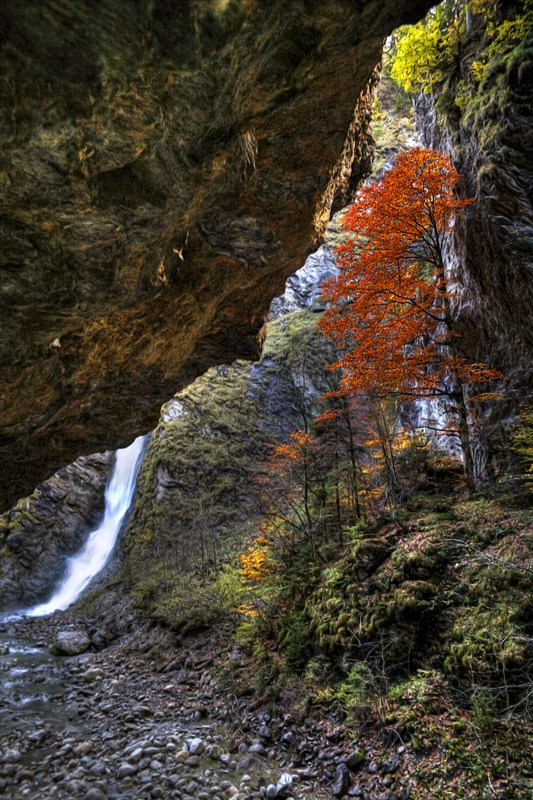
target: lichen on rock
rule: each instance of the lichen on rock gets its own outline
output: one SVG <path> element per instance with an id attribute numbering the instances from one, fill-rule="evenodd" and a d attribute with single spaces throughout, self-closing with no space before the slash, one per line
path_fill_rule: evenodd
<path id="1" fill-rule="evenodd" d="M 520 41 L 511 38 L 495 49 L 484 15 L 475 16 L 469 32 L 464 34 L 454 68 L 445 80 L 433 87 L 433 94 L 420 94 L 416 101 L 417 127 L 424 145 L 439 148 L 449 153 L 463 177 L 460 191 L 476 201 L 458 221 L 450 245 L 451 281 L 456 280 L 460 288 L 453 300 L 461 349 L 469 361 L 488 363 L 501 371 L 505 379 L 489 388 L 494 398 L 479 409 L 474 441 L 476 469 L 479 478 L 493 477 L 509 465 L 509 436 L 516 413 L 530 397 L 531 390 L 533 339 L 528 321 L 533 303 L 532 276 L 533 209 L 527 186 L 531 185 L 531 136 L 530 93 L 533 34 L 530 23 Z M 493 11 L 503 31 L 518 9 L 498 2 Z"/>

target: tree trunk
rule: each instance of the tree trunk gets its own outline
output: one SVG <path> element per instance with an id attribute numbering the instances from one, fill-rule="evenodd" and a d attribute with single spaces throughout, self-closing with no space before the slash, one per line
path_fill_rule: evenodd
<path id="1" fill-rule="evenodd" d="M 472 454 L 467 411 L 464 393 L 464 387 L 460 378 L 458 378 L 456 391 L 453 394 L 453 399 L 455 403 L 459 420 L 458 427 L 458 434 L 461 446 L 463 457 L 463 466 L 468 488 L 472 493 L 475 489 L 474 463 Z"/>
<path id="2" fill-rule="evenodd" d="M 355 514 L 357 519 L 361 519 L 361 514 L 359 502 L 358 491 L 357 464 L 354 442 L 354 432 L 350 415 L 350 410 L 346 401 L 345 402 L 345 414 L 348 430 L 349 451 L 350 457 L 352 480 L 352 492 Z"/>

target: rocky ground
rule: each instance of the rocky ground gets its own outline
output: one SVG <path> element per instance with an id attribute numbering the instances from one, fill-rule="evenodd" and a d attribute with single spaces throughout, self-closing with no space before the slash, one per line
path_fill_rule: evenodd
<path id="1" fill-rule="evenodd" d="M 341 742 L 342 730 L 329 723 L 295 720 L 290 716 L 272 718 L 249 693 L 238 697 L 219 682 L 220 664 L 214 656 L 221 649 L 239 670 L 243 655 L 231 645 L 227 630 L 191 638 L 186 647 L 169 649 L 167 638 L 158 631 L 145 632 L 142 637 L 131 634 L 99 651 L 93 649 L 73 656 L 48 657 L 48 647 L 63 627 L 87 630 L 87 621 L 70 621 L 70 626 L 58 615 L 50 620 L 29 620 L 3 625 L 21 641 L 42 646 L 41 659 L 25 665 L 24 683 L 30 694 L 49 697 L 38 711 L 26 710 L 23 701 L 13 713 L 9 725 L 0 730 L 0 795 L 4 800 L 74 798 L 85 800 L 150 800 L 154 798 L 180 798 L 254 800 L 264 798 L 321 798 L 344 795 L 372 800 L 403 800 L 411 795 L 406 768 L 412 755 L 407 747 L 397 740 L 386 753 L 377 753 L 371 745 Z M 15 675 L 22 672 L 17 655 L 13 652 L 0 656 L 7 687 Z M 10 699 L 22 698 L 15 692 Z"/>

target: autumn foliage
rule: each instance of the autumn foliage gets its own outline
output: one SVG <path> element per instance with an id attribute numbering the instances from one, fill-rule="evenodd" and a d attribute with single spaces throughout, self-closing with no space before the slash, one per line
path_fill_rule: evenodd
<path id="1" fill-rule="evenodd" d="M 379 180 L 365 186 L 345 215 L 343 228 L 355 234 L 335 251 L 341 272 L 325 285 L 325 295 L 332 305 L 322 320 L 323 330 L 347 348 L 334 366 L 342 369 L 341 389 L 349 392 L 434 394 L 445 389 L 445 379 L 451 372 L 465 380 L 477 380 L 491 376 L 481 365 L 471 364 L 454 354 L 449 307 L 450 294 L 446 282 L 443 257 L 444 235 L 459 212 L 473 200 L 457 200 L 453 191 L 459 176 L 447 157 L 433 150 L 415 149 L 397 157 L 394 167 Z"/>
<path id="2" fill-rule="evenodd" d="M 457 217 L 473 200 L 457 198 L 454 192 L 459 176 L 448 157 L 431 149 L 417 148 L 397 156 L 394 166 L 379 179 L 365 186 L 345 215 L 342 227 L 354 234 L 335 251 L 341 272 L 324 285 L 324 293 L 331 305 L 320 323 L 324 332 L 338 342 L 340 357 L 331 367 L 339 369 L 341 376 L 339 394 L 365 394 L 375 397 L 395 395 L 404 398 L 443 395 L 452 399 L 459 418 L 458 433 L 465 458 L 465 472 L 473 486 L 464 383 L 493 380 L 499 374 L 481 364 L 468 363 L 460 353 L 457 333 L 454 329 L 450 306 L 451 293 L 446 276 L 444 255 L 445 237 Z"/>

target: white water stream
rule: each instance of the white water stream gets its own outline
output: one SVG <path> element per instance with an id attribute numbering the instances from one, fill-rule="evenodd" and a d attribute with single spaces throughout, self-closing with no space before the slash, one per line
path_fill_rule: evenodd
<path id="1" fill-rule="evenodd" d="M 78 598 L 90 582 L 105 566 L 113 550 L 123 521 L 132 501 L 136 480 L 142 459 L 145 437 L 139 436 L 129 447 L 116 451 L 116 460 L 113 472 L 105 493 L 105 506 L 104 519 L 98 528 L 89 534 L 87 541 L 78 553 L 69 558 L 66 573 L 49 600 L 23 612 L 26 616 L 43 616 L 58 610 L 64 610 Z"/>

